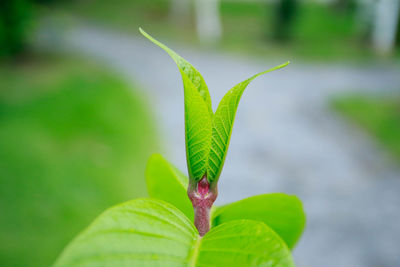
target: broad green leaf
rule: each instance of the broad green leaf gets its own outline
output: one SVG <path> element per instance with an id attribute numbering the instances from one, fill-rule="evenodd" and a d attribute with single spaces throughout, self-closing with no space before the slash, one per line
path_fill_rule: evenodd
<path id="1" fill-rule="evenodd" d="M 237 220 L 223 224 L 211 229 L 203 238 L 200 245 L 199 254 L 196 266 L 200 267 L 213 266 L 217 267 L 222 266 L 254 266 L 277 267 L 294 267 L 290 252 L 286 245 L 277 234 L 264 223 L 250 220 Z"/>
<path id="2" fill-rule="evenodd" d="M 285 63 L 263 72 L 259 73 L 244 81 L 238 84 L 226 93 L 219 104 L 212 121 L 212 138 L 209 159 L 208 158 L 209 166 L 207 172 L 209 181 L 218 180 L 223 166 L 229 145 L 230 138 L 237 108 L 241 97 L 244 91 L 250 82 L 259 76 L 286 66 L 289 62 Z"/>
<path id="3" fill-rule="evenodd" d="M 188 168 L 190 177 L 196 180 L 200 180 L 207 170 L 208 158 L 211 139 L 211 122 L 213 114 L 211 106 L 211 99 L 206 85 L 203 78 L 197 70 L 192 65 L 169 48 L 152 37 L 140 28 L 140 31 L 144 36 L 167 52 L 176 63 L 181 73 L 184 86 L 185 120 L 185 132 L 187 159 Z"/>
<path id="4" fill-rule="evenodd" d="M 213 212 L 212 217 L 212 224 L 215 226 L 234 220 L 245 219 L 261 221 L 268 225 L 272 229 L 285 241 L 289 248 L 293 248 L 297 241 L 301 235 L 305 225 L 305 215 L 303 210 L 301 201 L 295 196 L 288 195 L 281 193 L 274 193 L 255 196 L 238 201 L 221 207 L 217 207 Z"/>
<path id="5" fill-rule="evenodd" d="M 98 217 L 92 224 L 67 246 L 56 262 L 55 267 L 79 266 L 84 267 L 93 267 L 97 266 L 108 267 L 133 266 L 149 267 L 164 266 L 168 267 L 221 266 L 255 266 L 288 267 L 294 266 L 289 249 L 276 233 L 261 222 L 243 220 L 229 222 L 214 228 L 202 238 L 200 238 L 195 227 L 184 214 L 168 203 L 160 200 L 150 199 L 137 199 L 111 208 Z"/>
<path id="6" fill-rule="evenodd" d="M 192 205 L 187 195 L 188 178 L 174 166 L 166 160 L 159 154 L 154 154 L 149 158 L 146 169 L 146 181 L 148 193 L 150 197 L 160 199 L 170 203 L 176 207 L 181 211 L 193 222 L 194 213 Z"/>
<path id="7" fill-rule="evenodd" d="M 185 215 L 167 202 L 151 199 L 137 199 L 113 207 L 103 213 L 85 230 L 67 246 L 55 264 L 56 267 L 67 266 L 140 266 L 185 266 L 188 261 L 190 249 L 197 238 L 197 230 Z"/>

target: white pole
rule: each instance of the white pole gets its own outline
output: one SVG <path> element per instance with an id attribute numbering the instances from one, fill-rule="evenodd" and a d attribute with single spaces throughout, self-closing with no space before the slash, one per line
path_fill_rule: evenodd
<path id="1" fill-rule="evenodd" d="M 379 53 L 386 54 L 392 51 L 395 44 L 398 22 L 399 16 L 400 0 L 378 0 L 376 4 L 374 22 L 372 36 L 372 40 L 374 47 Z"/>
<path id="2" fill-rule="evenodd" d="M 221 38 L 222 32 L 222 28 L 219 11 L 219 0 L 195 0 L 195 4 L 196 22 L 197 32 L 199 40 L 204 43 L 217 43 Z"/>

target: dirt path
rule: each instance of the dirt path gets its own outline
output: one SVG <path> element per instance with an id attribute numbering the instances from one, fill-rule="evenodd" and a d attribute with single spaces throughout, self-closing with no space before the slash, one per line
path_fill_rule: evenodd
<path id="1" fill-rule="evenodd" d="M 230 149 L 221 178 L 219 204 L 266 192 L 284 192 L 297 195 L 303 200 L 308 219 L 306 232 L 295 250 L 294 255 L 298 267 L 348 267 L 400 266 L 399 242 L 400 238 L 400 171 L 388 163 L 384 154 L 364 134 L 348 125 L 328 110 L 327 101 L 331 95 L 350 90 L 360 90 L 367 91 L 400 89 L 400 72 L 389 68 L 373 67 L 360 68 L 336 65 L 310 65 L 293 63 L 288 68 L 259 78 L 250 85 L 241 102 L 232 136 Z M 143 38 L 127 36 L 93 27 L 80 27 L 71 29 L 61 36 L 54 30 L 45 30 L 39 38 L 46 43 L 50 39 L 65 49 L 87 54 L 112 67 L 145 88 L 161 127 L 166 156 L 183 170 L 186 170 L 185 161 L 183 115 L 183 93 L 179 73 L 173 62 L 165 53 Z M 266 69 L 280 62 L 265 62 L 212 53 L 199 52 L 184 47 L 170 45 L 199 69 L 209 86 L 215 108 L 223 94 L 235 84 L 255 73 Z"/>

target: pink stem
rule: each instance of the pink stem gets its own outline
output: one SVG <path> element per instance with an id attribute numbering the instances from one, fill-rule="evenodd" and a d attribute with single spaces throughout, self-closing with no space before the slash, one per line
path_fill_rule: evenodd
<path id="1" fill-rule="evenodd" d="M 210 211 L 213 204 L 216 199 L 218 194 L 216 186 L 211 188 L 206 176 L 205 174 L 202 179 L 198 183 L 191 180 L 188 187 L 188 196 L 192 203 L 194 210 L 194 223 L 198 231 L 200 236 L 204 236 L 210 229 Z"/>

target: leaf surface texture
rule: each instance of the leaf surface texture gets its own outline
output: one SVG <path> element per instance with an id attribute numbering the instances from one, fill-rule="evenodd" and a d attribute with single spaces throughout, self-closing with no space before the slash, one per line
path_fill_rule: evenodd
<path id="1" fill-rule="evenodd" d="M 198 266 L 245 266 L 290 267 L 294 265 L 288 248 L 278 235 L 264 224 L 260 222 L 244 220 L 228 222 L 214 228 L 201 239 L 198 234 L 196 229 L 186 216 L 176 208 L 164 201 L 152 199 L 137 199 L 111 208 L 98 217 L 90 226 L 68 245 L 55 264 L 56 267 L 69 266 L 78 266 L 91 267 L 97 266 L 110 267 L 133 266 L 153 267 L 160 266 L 180 267 L 185 266 L 191 267 Z"/>

